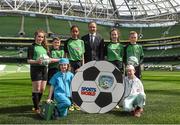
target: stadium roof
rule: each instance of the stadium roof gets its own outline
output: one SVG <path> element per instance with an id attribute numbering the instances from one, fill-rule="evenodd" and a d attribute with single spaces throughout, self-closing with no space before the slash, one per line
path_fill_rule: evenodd
<path id="1" fill-rule="evenodd" d="M 0 3 L 0 12 L 9 11 L 33 12 L 34 13 L 47 14 L 52 15 L 50 14 L 65 16 L 75 16 L 85 18 L 99 19 L 112 20 L 118 22 L 152 22 L 159 22 L 163 21 L 167 22 L 174 21 L 179 21 L 180 4 L 180 0 L 1 0 Z"/>

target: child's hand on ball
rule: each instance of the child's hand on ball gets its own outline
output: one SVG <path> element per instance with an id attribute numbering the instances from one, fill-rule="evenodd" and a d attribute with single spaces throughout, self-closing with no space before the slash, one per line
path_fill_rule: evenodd
<path id="1" fill-rule="evenodd" d="M 43 60 L 40 58 L 37 60 L 35 61 L 39 64 L 42 64 Z"/>

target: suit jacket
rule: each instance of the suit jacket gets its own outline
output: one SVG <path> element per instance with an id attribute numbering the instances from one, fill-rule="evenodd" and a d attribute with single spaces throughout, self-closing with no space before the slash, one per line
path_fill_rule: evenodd
<path id="1" fill-rule="evenodd" d="M 93 45 L 90 41 L 90 37 L 89 34 L 84 35 L 82 38 L 83 42 L 84 40 L 85 48 L 85 52 L 84 56 L 85 62 L 86 63 L 93 60 L 103 60 L 104 58 L 104 39 L 99 35 L 101 34 L 96 33 L 95 40 L 94 38 L 94 42 Z M 93 48 L 96 56 L 97 57 L 93 58 L 92 54 Z"/>

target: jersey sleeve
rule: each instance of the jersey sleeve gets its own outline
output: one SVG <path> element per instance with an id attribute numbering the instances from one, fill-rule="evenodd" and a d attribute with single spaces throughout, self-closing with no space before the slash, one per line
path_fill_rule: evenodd
<path id="1" fill-rule="evenodd" d="M 107 48 L 109 44 L 110 43 L 106 43 L 104 47 L 104 57 L 108 56 L 107 55 Z"/>
<path id="2" fill-rule="evenodd" d="M 123 59 L 124 52 L 124 48 L 122 44 L 120 45 L 121 51 L 120 55 L 122 58 Z"/>
<path id="3" fill-rule="evenodd" d="M 85 53 L 85 45 L 83 39 L 82 42 L 82 53 Z"/>
<path id="4" fill-rule="evenodd" d="M 68 40 L 64 41 L 64 52 L 67 53 L 68 53 L 68 46 L 67 48 L 69 39 L 66 39 Z"/>
<path id="5" fill-rule="evenodd" d="M 144 47 L 140 46 L 141 47 L 141 51 L 140 60 L 140 65 L 143 61 L 144 55 L 143 48 Z"/>
<path id="6" fill-rule="evenodd" d="M 27 54 L 27 59 L 33 59 L 34 51 L 34 46 L 30 46 L 28 49 Z"/>
<path id="7" fill-rule="evenodd" d="M 127 49 L 129 45 L 130 44 L 126 44 L 123 50 L 123 60 L 124 64 L 128 65 L 127 64 Z"/>

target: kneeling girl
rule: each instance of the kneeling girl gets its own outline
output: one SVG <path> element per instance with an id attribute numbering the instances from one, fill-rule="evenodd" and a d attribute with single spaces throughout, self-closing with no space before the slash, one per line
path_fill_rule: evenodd
<path id="1" fill-rule="evenodd" d="M 59 117 L 67 116 L 68 109 L 71 105 L 71 99 L 70 101 L 71 92 L 70 88 L 71 84 L 71 82 L 74 76 L 70 71 L 70 67 L 69 60 L 66 58 L 61 58 L 59 62 L 59 66 L 60 71 L 55 74 L 50 80 L 49 82 L 51 86 L 50 85 L 49 95 L 47 101 L 47 102 L 51 102 L 51 98 L 53 91 L 54 93 L 54 98 L 57 103 L 57 107 L 59 112 Z"/>

